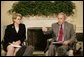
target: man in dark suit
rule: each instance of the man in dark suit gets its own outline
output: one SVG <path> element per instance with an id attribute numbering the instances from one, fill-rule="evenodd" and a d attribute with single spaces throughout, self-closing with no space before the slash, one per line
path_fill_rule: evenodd
<path id="1" fill-rule="evenodd" d="M 48 55 L 50 56 L 54 56 L 55 54 L 55 47 L 57 47 L 56 45 L 53 45 L 54 40 L 55 42 L 59 42 L 59 44 L 64 44 L 62 45 L 66 46 L 71 43 L 75 41 L 76 40 L 75 36 L 76 37 L 73 25 L 65 21 L 66 17 L 67 16 L 63 13 L 59 13 L 57 17 L 58 21 L 57 23 L 53 23 L 52 25 L 52 29 L 48 31 L 47 32 L 47 28 L 45 27 L 42 28 L 42 29 L 44 32 L 44 34 L 48 34 L 52 33 L 53 34 L 53 38 L 49 47 L 49 50 Z M 56 48 L 56 49 L 57 49 L 58 48 Z"/>

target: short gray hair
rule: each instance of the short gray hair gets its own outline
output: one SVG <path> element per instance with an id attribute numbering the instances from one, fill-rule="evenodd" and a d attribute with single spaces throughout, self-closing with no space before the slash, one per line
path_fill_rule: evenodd
<path id="1" fill-rule="evenodd" d="M 59 15 L 63 15 L 65 18 L 66 20 L 66 16 L 67 17 L 65 13 L 61 12 L 62 13 L 58 13 L 57 16 Z"/>

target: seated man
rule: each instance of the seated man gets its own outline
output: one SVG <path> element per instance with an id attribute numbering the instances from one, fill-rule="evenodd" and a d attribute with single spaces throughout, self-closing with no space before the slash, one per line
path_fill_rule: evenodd
<path id="1" fill-rule="evenodd" d="M 65 21 L 66 17 L 67 16 L 63 13 L 59 13 L 57 16 L 58 22 L 53 24 L 52 25 L 52 29 L 48 31 L 46 27 L 43 27 L 42 29 L 44 33 L 44 34 L 48 34 L 52 33 L 53 34 L 53 38 L 49 47 L 48 55 L 51 56 L 55 56 L 56 52 L 55 54 L 56 51 L 55 48 L 56 50 L 58 46 L 53 44 L 54 40 L 56 42 L 58 42 L 64 46 L 67 47 L 67 45 L 72 43 L 76 40 L 75 35 L 76 37 L 75 32 L 73 26 L 73 25 Z M 65 49 L 66 49 L 66 48 L 65 47 Z"/>

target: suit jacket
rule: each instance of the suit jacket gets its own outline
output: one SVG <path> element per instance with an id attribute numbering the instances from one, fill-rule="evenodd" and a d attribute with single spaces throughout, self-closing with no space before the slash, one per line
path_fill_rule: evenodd
<path id="1" fill-rule="evenodd" d="M 69 40 L 73 41 L 77 39 L 75 38 L 76 36 L 75 31 L 73 25 L 65 21 L 64 24 L 64 41 Z M 52 34 L 53 36 L 53 41 L 57 41 L 56 40 L 59 30 L 59 24 L 57 23 L 53 23 L 52 26 L 51 30 L 50 30 L 46 32 L 43 33 L 48 34 Z"/>
<path id="2" fill-rule="evenodd" d="M 13 41 L 17 41 L 20 40 L 21 41 L 21 45 L 22 44 L 26 37 L 26 29 L 24 24 L 19 24 L 19 29 L 18 33 L 16 32 L 14 24 L 10 24 L 10 26 L 9 24 L 5 30 L 4 40 L 3 45 L 4 50 L 6 51 L 6 49 L 10 42 L 11 44 Z"/>

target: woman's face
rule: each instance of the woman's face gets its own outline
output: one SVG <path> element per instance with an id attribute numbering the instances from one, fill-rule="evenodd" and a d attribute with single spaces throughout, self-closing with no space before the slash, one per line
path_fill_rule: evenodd
<path id="1" fill-rule="evenodd" d="M 21 17 L 19 16 L 18 15 L 16 19 L 14 19 L 14 21 L 15 23 L 20 24 L 21 22 Z"/>

